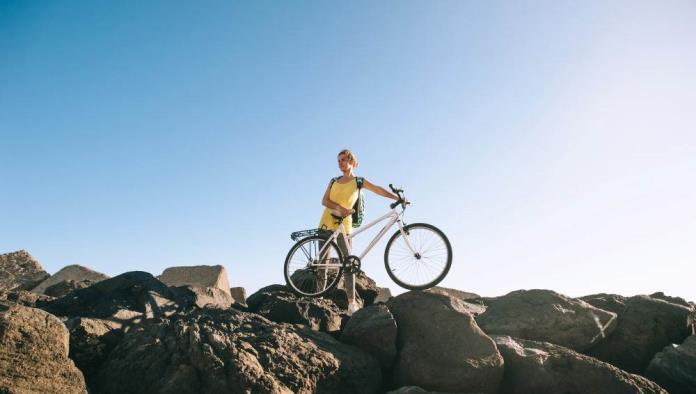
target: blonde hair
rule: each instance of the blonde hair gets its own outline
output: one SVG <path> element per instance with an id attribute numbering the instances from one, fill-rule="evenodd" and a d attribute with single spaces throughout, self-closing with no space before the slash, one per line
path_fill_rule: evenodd
<path id="1" fill-rule="evenodd" d="M 354 168 L 358 168 L 358 162 L 357 158 L 353 152 L 351 150 L 347 149 L 343 149 L 338 153 L 337 157 L 339 157 L 343 154 L 347 155 L 348 158 L 351 162 Z"/>

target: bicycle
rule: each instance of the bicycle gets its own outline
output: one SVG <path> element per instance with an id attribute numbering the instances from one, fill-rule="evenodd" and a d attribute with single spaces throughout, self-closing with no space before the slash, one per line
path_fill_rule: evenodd
<path id="1" fill-rule="evenodd" d="M 402 189 L 396 189 L 390 184 L 391 191 L 400 198 L 390 205 L 391 211 L 347 235 L 343 229 L 341 217 L 333 215 L 339 225 L 337 230 L 332 232 L 320 229 L 305 230 L 292 233 L 291 238 L 296 242 L 289 251 L 284 264 L 284 274 L 287 285 L 292 291 L 301 296 L 319 297 L 327 293 L 337 286 L 344 270 L 359 273 L 362 261 L 367 254 L 396 222 L 398 229 L 389 240 L 385 248 L 384 260 L 387 273 L 393 281 L 402 287 L 411 290 L 423 290 L 435 286 L 443 280 L 451 267 L 452 257 L 452 249 L 449 241 L 443 232 L 434 226 L 426 223 L 403 224 L 402 220 L 407 204 Z M 359 256 L 353 255 L 344 256 L 337 244 L 338 236 L 342 235 L 346 243 L 353 238 L 384 220 L 388 221 Z M 401 211 L 396 210 L 400 205 Z"/>

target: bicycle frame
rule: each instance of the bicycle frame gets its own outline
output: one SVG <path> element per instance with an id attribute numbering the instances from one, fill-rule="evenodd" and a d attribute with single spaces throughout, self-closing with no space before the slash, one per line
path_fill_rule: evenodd
<path id="1" fill-rule="evenodd" d="M 341 233 L 347 240 L 351 240 L 359 234 L 381 222 L 387 220 L 387 223 L 372 240 L 365 249 L 358 257 L 361 261 L 367 254 L 381 239 L 391 228 L 396 223 L 398 224 L 399 230 L 404 238 L 406 244 L 413 253 L 416 253 L 408 239 L 407 235 L 403 228 L 402 222 L 399 218 L 401 214 L 394 207 L 386 214 L 361 227 L 350 235 L 346 235 L 343 228 L 343 224 L 339 225 L 338 229 L 333 232 L 326 243 L 319 251 L 319 256 L 322 256 L 329 244 L 336 241 Z M 330 264 L 311 264 L 314 266 L 330 266 Z"/>

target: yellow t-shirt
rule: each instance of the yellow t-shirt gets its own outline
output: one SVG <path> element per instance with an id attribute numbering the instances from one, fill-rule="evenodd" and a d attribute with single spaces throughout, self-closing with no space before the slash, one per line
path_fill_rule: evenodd
<path id="1" fill-rule="evenodd" d="M 353 179 L 344 184 L 334 181 L 331 187 L 329 199 L 347 209 L 352 209 L 359 196 L 359 191 L 357 187 L 357 182 L 355 176 Z M 331 214 L 331 209 L 325 208 L 321 217 L 319 225 L 319 228 L 323 228 L 334 232 L 338 227 L 337 221 Z M 346 234 L 351 234 L 352 228 L 352 215 L 349 215 L 343 219 L 344 230 Z"/>

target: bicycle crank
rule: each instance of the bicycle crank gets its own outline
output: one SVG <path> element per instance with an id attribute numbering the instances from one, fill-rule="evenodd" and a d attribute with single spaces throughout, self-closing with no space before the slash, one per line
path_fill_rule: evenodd
<path id="1" fill-rule="evenodd" d="M 360 272 L 361 265 L 361 261 L 359 257 L 354 255 L 348 255 L 344 260 L 344 265 L 346 270 L 350 273 L 356 273 Z"/>

